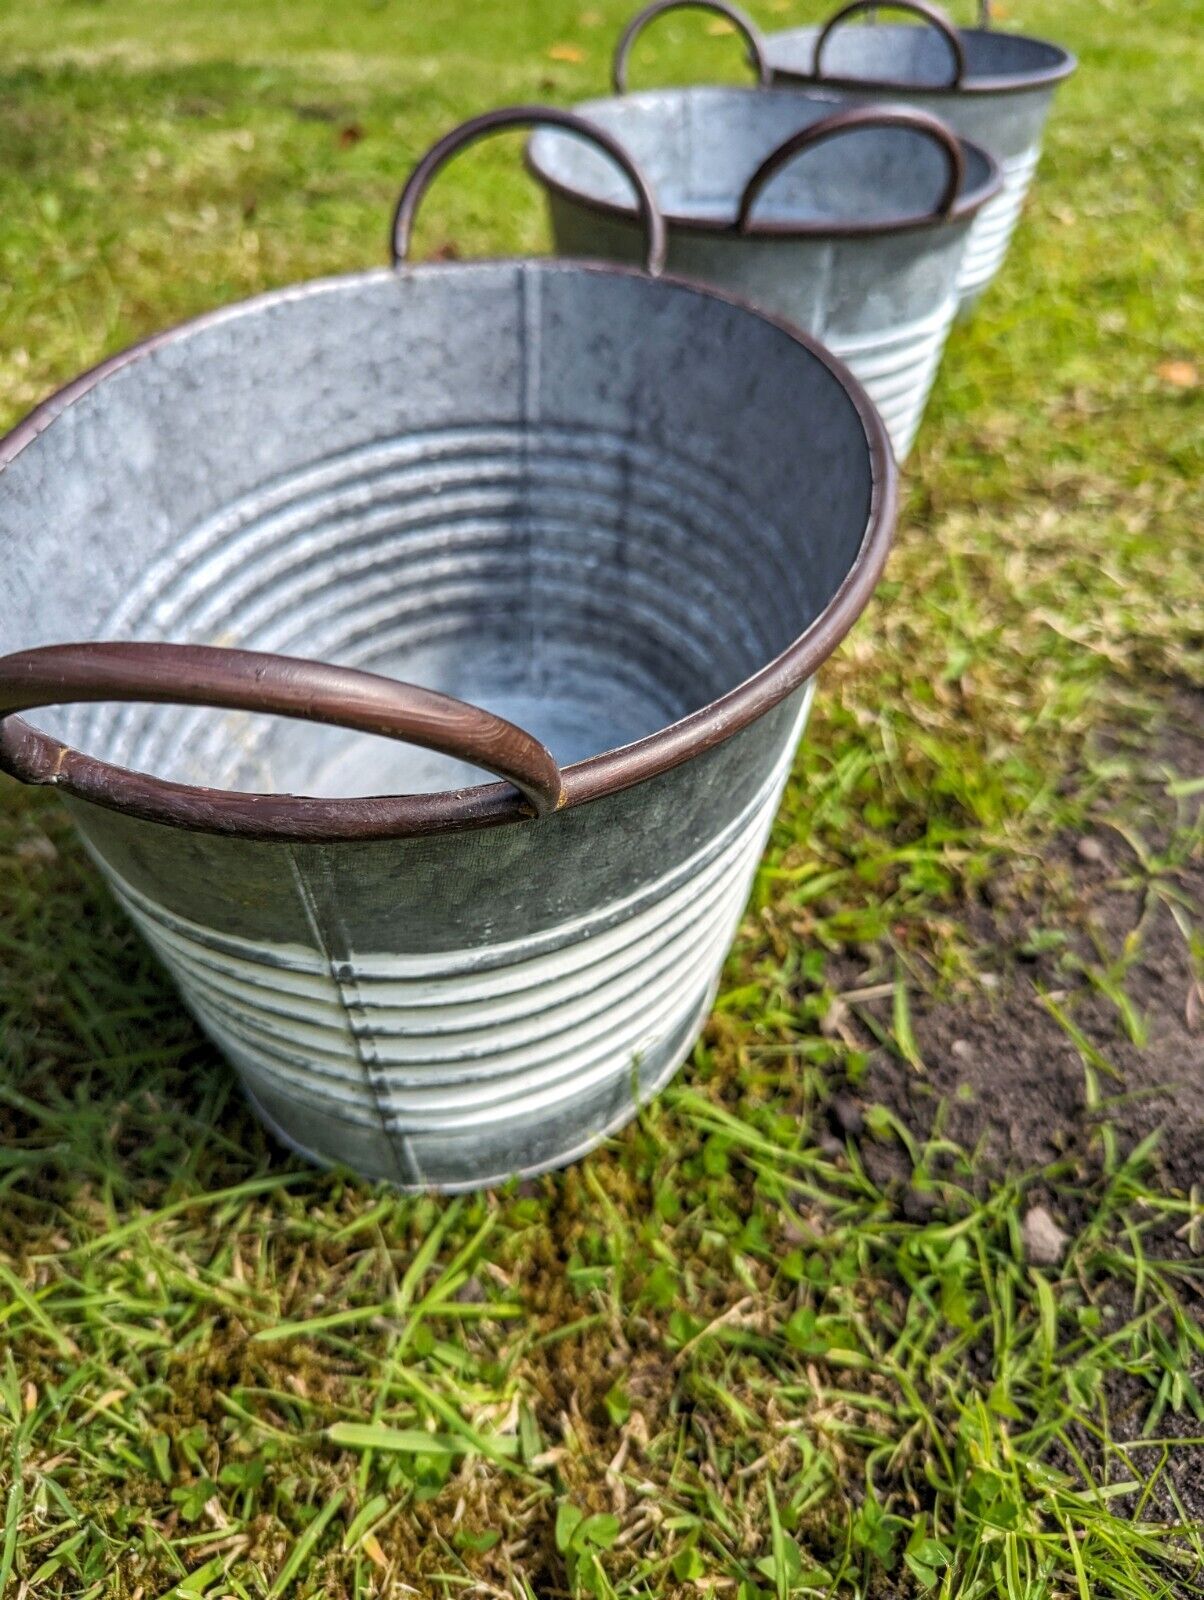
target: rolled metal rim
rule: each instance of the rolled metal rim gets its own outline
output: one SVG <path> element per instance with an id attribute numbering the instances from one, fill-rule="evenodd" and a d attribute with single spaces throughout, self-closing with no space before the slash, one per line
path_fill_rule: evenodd
<path id="1" fill-rule="evenodd" d="M 923 134 L 945 144 L 956 143 L 963 169 L 968 155 L 986 165 L 986 180 L 966 193 L 947 191 L 935 208 L 917 214 L 871 219 L 758 218 L 750 214 L 749 192 L 769 178 L 761 169 L 753 174 L 731 220 L 724 221 L 662 206 L 662 216 L 668 227 L 693 233 L 746 238 L 843 238 L 872 237 L 944 226 L 972 219 L 1001 190 L 1003 178 L 999 162 L 986 149 L 954 134 L 937 119 L 908 106 L 834 107 L 831 115 L 823 120 L 822 135 L 826 138 L 860 128 L 892 128 Z M 549 190 L 573 204 L 616 219 L 633 220 L 639 214 L 630 202 L 600 198 L 562 180 L 539 162 L 534 137 L 526 143 L 524 158 L 530 172 Z M 788 96 L 795 91 L 727 86 L 653 90 L 585 103 L 580 109 L 593 114 L 603 107 L 636 107 L 645 96 L 660 102 L 680 96 L 747 96 L 759 101 L 770 95 Z M 809 127 L 781 146 L 800 140 L 799 150 L 811 142 Z M 777 150 L 762 166 L 779 165 Z"/>
<path id="2" fill-rule="evenodd" d="M 335 799 L 286 795 L 250 796 L 242 792 L 186 787 L 105 762 L 70 748 L 13 714 L 0 720 L 0 769 L 26 782 L 44 784 L 102 807 L 181 829 L 272 841 L 338 842 L 396 838 L 466 830 L 531 819 L 531 803 L 508 782 L 426 794 Z M 705 298 L 724 301 L 774 326 L 829 370 L 847 393 L 865 432 L 870 464 L 870 496 L 861 546 L 838 589 L 820 615 L 779 655 L 711 703 L 644 738 L 562 768 L 562 810 L 585 804 L 657 776 L 721 744 L 765 714 L 814 674 L 840 643 L 867 604 L 885 564 L 893 534 L 897 502 L 897 471 L 885 427 L 861 385 L 821 344 L 784 319 L 760 311 L 738 296 L 667 274 L 657 280 Z M 89 369 L 50 396 L 0 440 L 0 472 L 62 414 L 111 375 L 201 329 L 325 289 L 412 274 L 470 272 L 485 263 L 470 261 L 410 266 L 337 276 L 278 289 L 207 312 L 138 342 Z M 619 274 L 650 281 L 643 270 L 618 264 L 540 259 L 521 263 L 528 271 Z"/>
<path id="3" fill-rule="evenodd" d="M 1055 85 L 1073 74 L 1077 67 L 1077 58 L 1062 46 L 1040 37 L 1009 32 L 1005 36 L 1052 52 L 1059 58 L 1046 67 L 1019 73 L 984 76 L 967 72 L 956 82 L 918 82 L 914 80 L 850 77 L 825 71 L 821 77 L 813 71 L 784 66 L 776 57 L 775 47 L 780 41 L 816 35 L 816 29 L 779 30 L 761 35 L 761 47 L 770 67 L 773 85 L 820 88 L 860 92 L 883 92 L 951 97 L 1025 93 Z M 977 35 L 999 37 L 999 30 L 976 28 L 959 28 L 957 32 L 963 41 Z"/>

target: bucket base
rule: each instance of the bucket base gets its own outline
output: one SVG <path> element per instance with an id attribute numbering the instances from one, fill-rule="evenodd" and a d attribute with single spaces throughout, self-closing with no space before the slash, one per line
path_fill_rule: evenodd
<path id="1" fill-rule="evenodd" d="M 491 1138 L 488 1152 L 468 1147 L 456 1152 L 458 1161 L 429 1160 L 426 1181 L 416 1183 L 399 1180 L 395 1167 L 388 1171 L 354 1158 L 350 1164 L 356 1175 L 366 1180 L 383 1182 L 404 1193 L 455 1193 L 476 1191 L 539 1175 L 574 1163 L 623 1127 L 670 1082 L 690 1052 L 713 1005 L 720 984 L 717 978 L 707 989 L 701 1001 L 677 1027 L 622 1078 L 628 1092 L 620 1091 L 623 1104 L 595 1128 L 589 1128 L 587 1114 L 575 1119 L 571 1128 L 561 1127 L 554 1150 L 531 1161 L 519 1157 L 508 1167 L 501 1155 L 502 1137 Z M 310 1163 L 326 1169 L 349 1165 L 329 1150 L 319 1151 L 288 1130 L 240 1074 L 244 1094 L 259 1120 L 278 1141 Z M 511 1136 L 516 1147 L 529 1144 L 540 1139 L 540 1130 L 528 1124 Z M 474 1153 L 482 1157 L 479 1176 L 469 1170 Z M 425 1135 L 446 1148 L 452 1141 L 445 1135 Z M 423 1158 L 409 1138 L 414 1157 Z M 616 1099 L 612 1082 L 609 1101 Z"/>

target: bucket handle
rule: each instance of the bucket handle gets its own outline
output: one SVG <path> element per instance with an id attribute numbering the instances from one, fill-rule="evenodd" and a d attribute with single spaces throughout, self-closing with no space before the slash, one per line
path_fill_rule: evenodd
<path id="1" fill-rule="evenodd" d="M 907 12 L 914 15 L 937 30 L 946 41 L 952 57 L 953 75 L 943 87 L 957 88 L 961 86 L 966 68 L 964 48 L 959 32 L 953 23 L 939 8 L 925 0 L 851 0 L 827 20 L 817 36 L 814 49 L 812 71 L 814 79 L 822 82 L 821 57 L 829 36 L 840 25 L 855 15 L 885 9 Z"/>
<path id="2" fill-rule="evenodd" d="M 473 763 L 515 785 L 539 816 L 564 804 L 563 778 L 553 755 L 527 731 L 483 709 L 442 693 L 359 670 L 274 654 L 211 646 L 132 641 L 72 643 L 31 649 L 0 658 L 0 719 L 49 705 L 88 702 L 151 702 L 275 714 L 397 739 Z M 27 783 L 56 783 L 65 751 L 53 741 L 40 740 L 32 769 L 27 762 L 19 774 Z M 281 804 L 281 797 L 187 789 L 183 792 L 247 809 L 267 803 Z M 142 784 L 178 795 L 181 787 L 145 776 Z"/>
<path id="3" fill-rule="evenodd" d="M 764 87 L 770 83 L 771 71 L 757 26 L 748 15 L 728 0 L 652 0 L 629 20 L 617 43 L 612 65 L 612 82 L 615 94 L 627 93 L 627 68 L 631 51 L 638 37 L 651 22 L 661 15 L 674 10 L 691 9 L 710 11 L 728 20 L 747 43 L 753 64 L 757 70 L 759 84 Z"/>
<path id="4" fill-rule="evenodd" d="M 408 258 L 416 212 L 428 185 L 436 173 L 455 153 L 498 130 L 515 127 L 555 126 L 574 134 L 599 148 L 625 174 L 635 192 L 647 239 L 646 270 L 653 278 L 663 271 L 667 256 L 667 238 L 664 220 L 648 180 L 629 153 L 610 133 L 573 112 L 560 108 L 537 105 L 520 105 L 496 109 L 468 119 L 441 138 L 420 160 L 406 181 L 394 214 L 391 232 L 392 262 L 399 267 Z"/>
<path id="5" fill-rule="evenodd" d="M 739 234 L 752 232 L 751 210 L 768 182 L 797 154 L 829 139 L 858 128 L 901 128 L 928 136 L 938 145 L 947 158 L 948 169 L 946 185 L 931 215 L 947 217 L 961 189 L 965 168 L 963 152 L 959 141 L 945 123 L 927 113 L 907 107 L 885 107 L 856 105 L 842 108 L 795 132 L 765 158 L 750 177 L 741 196 L 736 224 Z"/>

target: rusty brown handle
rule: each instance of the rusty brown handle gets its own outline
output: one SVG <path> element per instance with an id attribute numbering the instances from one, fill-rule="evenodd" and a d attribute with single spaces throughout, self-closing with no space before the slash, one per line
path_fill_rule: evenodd
<path id="1" fill-rule="evenodd" d="M 629 20 L 618 41 L 612 65 L 612 84 L 617 95 L 627 93 L 627 68 L 631 51 L 637 38 L 651 22 L 662 14 L 679 9 L 695 9 L 713 12 L 729 21 L 743 37 L 748 46 L 761 86 L 769 85 L 771 72 L 757 27 L 749 16 L 727 0 L 652 0 Z"/>
<path id="2" fill-rule="evenodd" d="M 821 56 L 828 39 L 834 29 L 857 14 L 885 9 L 907 12 L 927 23 L 941 33 L 949 47 L 953 63 L 953 75 L 945 87 L 961 86 L 966 66 L 964 49 L 961 38 L 954 24 L 940 9 L 924 0 L 852 0 L 827 19 L 816 40 L 813 58 L 813 77 L 822 81 Z"/>
<path id="3" fill-rule="evenodd" d="M 795 132 L 765 158 L 748 180 L 741 197 L 737 218 L 737 229 L 742 235 L 752 230 L 751 210 L 766 185 L 794 156 L 831 138 L 858 128 L 902 128 L 923 134 L 937 143 L 947 158 L 948 172 L 945 188 L 933 211 L 932 216 L 944 216 L 949 213 L 961 189 L 965 169 L 963 151 L 957 138 L 942 121 L 924 112 L 906 107 L 850 106 L 841 109 Z"/>
<path id="4" fill-rule="evenodd" d="M 564 798 L 561 772 L 550 752 L 528 732 L 494 714 L 444 694 L 363 671 L 273 654 L 208 646 L 145 642 L 90 642 L 41 647 L 0 658 L 0 719 L 44 706 L 80 702 L 147 702 L 200 706 L 286 716 L 398 739 L 473 763 L 514 784 L 540 816 L 559 808 Z M 20 774 L 28 781 L 54 782 L 53 770 Z"/>
<path id="5" fill-rule="evenodd" d="M 619 167 L 633 186 L 647 237 L 646 269 L 654 277 L 663 271 L 667 255 L 667 240 L 664 220 L 648 180 L 627 151 L 611 134 L 575 113 L 559 108 L 536 105 L 521 105 L 488 111 L 463 123 L 442 137 L 421 159 L 407 180 L 394 214 L 391 235 L 392 261 L 398 267 L 408 256 L 416 212 L 426 188 L 439 169 L 458 151 L 502 128 L 552 126 L 571 132 L 600 148 Z"/>

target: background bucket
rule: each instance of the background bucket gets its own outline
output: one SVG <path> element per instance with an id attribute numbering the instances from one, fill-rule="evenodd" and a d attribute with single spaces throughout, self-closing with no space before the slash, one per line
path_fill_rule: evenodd
<path id="1" fill-rule="evenodd" d="M 984 206 L 973 226 L 961 268 L 959 290 L 962 310 L 967 312 L 1001 267 L 1040 156 L 1044 129 L 1057 85 L 1075 70 L 1075 58 L 1065 49 L 1048 41 L 990 28 L 989 3 L 980 7 L 980 27 L 958 29 L 941 10 L 923 0 L 852 0 L 823 25 L 770 33 L 759 37 L 757 57 L 775 85 L 808 85 L 859 103 L 903 102 L 941 117 L 961 136 L 983 146 L 999 163 L 1003 181 L 1001 192 Z M 883 10 L 912 12 L 925 26 L 883 24 L 846 26 L 857 14 Z"/>
<path id="2" fill-rule="evenodd" d="M 623 145 L 647 173 L 667 222 L 671 269 L 729 290 L 817 336 L 850 367 L 882 412 L 898 460 L 911 448 L 958 303 L 957 276 L 973 219 L 998 186 L 998 172 L 988 155 L 951 134 L 938 120 L 909 108 L 851 107 L 804 93 L 758 89 L 700 87 L 643 92 L 586 103 L 579 109 Z M 637 260 L 642 247 L 638 213 L 613 169 L 599 154 L 557 130 L 540 130 L 528 144 L 528 164 L 547 189 L 556 248 L 563 254 Z M 622 43 L 615 74 L 622 81 Z"/>
<path id="3" fill-rule="evenodd" d="M 813 674 L 863 609 L 884 563 L 893 520 L 894 474 L 882 425 L 855 381 L 816 344 L 728 297 L 656 277 L 665 237 L 646 182 L 606 136 L 566 112 L 515 108 L 477 119 L 438 144 L 410 178 L 395 220 L 397 267 L 286 288 L 210 314 L 116 356 L 48 401 L 0 445 L 0 747 L 0 767 L 63 793 L 93 858 L 272 1128 L 306 1154 L 408 1187 L 468 1188 L 569 1161 L 623 1122 L 680 1064 L 703 1023 L 805 720 Z M 406 265 L 410 226 L 424 183 L 456 148 L 490 129 L 537 119 L 590 136 L 617 157 L 642 198 L 650 271 L 546 260 Z M 480 766 L 506 781 L 476 784 Z"/>

